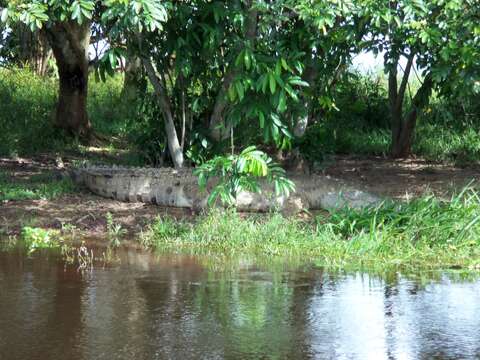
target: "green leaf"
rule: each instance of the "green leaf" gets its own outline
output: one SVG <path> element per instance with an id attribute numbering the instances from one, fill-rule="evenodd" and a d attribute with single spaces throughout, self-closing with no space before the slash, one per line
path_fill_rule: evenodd
<path id="1" fill-rule="evenodd" d="M 275 77 L 273 73 L 270 73 L 269 76 L 269 84 L 271 93 L 274 94 L 276 90 L 276 81 Z"/>
<path id="2" fill-rule="evenodd" d="M 245 51 L 244 56 L 244 63 L 247 70 L 250 70 L 251 66 L 251 53 L 250 55 L 249 51 Z"/>
<path id="3" fill-rule="evenodd" d="M 244 96 L 245 93 L 244 88 L 241 82 L 240 81 L 236 81 L 238 82 L 235 82 L 235 87 L 237 91 L 239 101 L 243 100 Z"/>
<path id="4" fill-rule="evenodd" d="M 282 127 L 283 125 L 281 121 L 279 116 L 277 114 L 273 113 L 271 114 L 271 118 L 274 124 L 279 127 Z"/>
<path id="5" fill-rule="evenodd" d="M 296 76 L 292 76 L 288 81 L 289 84 L 299 86 L 305 87 L 309 87 L 309 84 L 305 81 L 303 81 L 300 77 Z"/>
<path id="6" fill-rule="evenodd" d="M 73 4 L 71 9 L 72 13 L 71 17 L 73 20 L 77 19 L 77 21 L 81 22 L 81 9 L 80 5 L 76 0 Z"/>
<path id="7" fill-rule="evenodd" d="M 260 124 L 260 128 L 263 129 L 265 125 L 265 117 L 264 113 L 260 111 L 258 115 L 259 117 Z"/>
<path id="8" fill-rule="evenodd" d="M 236 100 L 236 92 L 234 86 L 230 86 L 228 90 L 228 93 L 229 99 L 232 103 L 233 102 Z"/>
<path id="9" fill-rule="evenodd" d="M 238 68 L 242 66 L 245 56 L 244 55 L 245 50 L 242 50 L 237 57 L 235 61 L 235 67 L 237 67 Z"/>
<path id="10" fill-rule="evenodd" d="M 282 90 L 280 93 L 279 99 L 279 103 L 277 108 L 280 113 L 282 113 L 287 109 L 286 102 L 286 96 L 285 91 Z"/>

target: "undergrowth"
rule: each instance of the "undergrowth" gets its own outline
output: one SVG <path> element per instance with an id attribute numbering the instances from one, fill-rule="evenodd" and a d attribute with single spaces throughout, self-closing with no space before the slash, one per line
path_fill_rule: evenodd
<path id="1" fill-rule="evenodd" d="M 385 81 L 372 75 L 356 74 L 339 83 L 334 93 L 335 107 L 318 109 L 315 122 L 310 125 L 304 138 L 296 141 L 294 145 L 299 147 L 303 156 L 313 163 L 324 160 L 326 156 L 333 154 L 388 155 L 391 142 L 388 100 Z M 78 152 L 82 154 L 86 151 L 76 140 L 65 136 L 52 126 L 57 94 L 58 80 L 54 77 L 41 78 L 32 74 L 28 69 L 1 68 L 0 76 L 0 155 L 6 156 L 35 154 L 39 152 Z M 152 165 L 164 164 L 167 144 L 164 127 L 155 97 L 149 92 L 135 101 L 125 101 L 122 95 L 123 77 L 119 73 L 105 82 L 97 82 L 92 75 L 89 82 L 88 113 L 94 129 L 103 141 L 102 147 L 115 154 L 118 150 L 135 153 L 134 158 L 127 160 L 138 165 L 145 163 Z M 434 95 L 430 105 L 419 117 L 413 147 L 413 153 L 428 160 L 453 162 L 460 165 L 471 165 L 480 161 L 480 109 L 478 97 L 462 98 L 453 95 L 448 98 L 441 98 Z M 185 152 L 192 161 L 203 162 L 206 155 L 210 157 L 217 152 L 200 126 L 189 139 Z M 247 145 L 258 143 L 258 132 L 256 127 L 236 128 L 236 142 Z"/>
<path id="2" fill-rule="evenodd" d="M 41 152 L 76 150 L 79 144 L 75 139 L 67 137 L 59 130 L 52 126 L 57 98 L 58 79 L 51 77 L 40 77 L 35 75 L 27 69 L 9 69 L 1 68 L 0 73 L 0 133 L 0 155 L 29 155 Z M 121 95 L 123 77 L 117 76 L 108 78 L 106 82 L 97 82 L 92 75 L 89 84 L 89 94 L 87 106 L 90 120 L 95 131 L 103 137 L 105 141 L 116 142 L 121 141 L 127 131 L 127 124 L 132 120 L 135 104 L 126 104 Z"/>
<path id="3" fill-rule="evenodd" d="M 54 174 L 48 173 L 37 174 L 26 178 L 20 178 L 11 176 L 6 172 L 0 172 L 0 201 L 28 200 L 47 199 L 53 199 L 65 194 L 76 192 L 76 186 L 70 178 L 63 177 L 61 179 Z"/>

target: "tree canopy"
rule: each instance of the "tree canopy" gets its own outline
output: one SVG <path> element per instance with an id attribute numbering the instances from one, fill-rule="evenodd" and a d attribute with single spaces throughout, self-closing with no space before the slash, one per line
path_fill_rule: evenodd
<path id="1" fill-rule="evenodd" d="M 428 104 L 432 93 L 473 91 L 479 86 L 480 0 L 357 0 L 240 0 L 222 1 L 188 0 L 179 2 L 150 0 L 13 0 L 3 4 L 1 19 L 10 30 L 22 27 L 39 36 L 30 40 L 36 42 L 45 39 L 55 58 L 59 74 L 59 97 L 55 124 L 71 133 L 89 138 L 93 132 L 86 111 L 87 86 L 90 68 L 94 65 L 97 75 L 104 78 L 127 59 L 133 59 L 151 83 L 156 95 L 159 117 L 163 118 L 171 157 L 176 166 L 181 167 L 188 140 L 220 144 L 227 142 L 237 128 L 250 132 L 250 138 L 288 150 L 297 138 L 301 138 L 308 127 L 320 121 L 325 110 L 335 108 L 335 86 L 347 71 L 353 56 L 365 51 L 383 55 L 388 80 L 393 156 L 407 156 L 410 152 L 417 118 Z M 101 58 L 92 63 L 88 55 L 89 44 L 101 41 L 108 45 Z M 422 85 L 413 91 L 409 87 L 409 81 L 414 76 Z M 187 132 L 195 127 L 197 136 L 188 136 Z M 15 41 L 26 42 L 18 35 Z"/>

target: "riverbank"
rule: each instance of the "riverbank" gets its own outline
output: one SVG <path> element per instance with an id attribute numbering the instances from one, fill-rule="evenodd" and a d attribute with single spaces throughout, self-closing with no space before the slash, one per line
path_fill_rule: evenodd
<path id="1" fill-rule="evenodd" d="M 199 255 L 212 254 L 218 256 L 234 257 L 244 255 L 263 257 L 273 256 L 305 259 L 327 266 L 369 269 L 393 267 L 405 268 L 459 268 L 480 269 L 480 197 L 474 190 L 466 190 L 449 201 L 443 201 L 430 195 L 402 204 L 386 204 L 378 208 L 359 211 L 346 209 L 334 213 L 314 216 L 308 219 L 286 218 L 278 214 L 245 216 L 232 211 L 226 213 L 213 211 L 196 219 L 195 223 L 176 221 L 166 218 L 157 219 L 139 239 L 143 245 L 160 251 Z"/>
<path id="2" fill-rule="evenodd" d="M 51 229 L 61 229 L 63 223 L 75 227 L 90 237 L 101 237 L 107 234 L 107 215 L 111 214 L 114 221 L 125 229 L 129 237 L 133 237 L 137 235 L 158 216 L 168 216 L 178 219 L 191 219 L 195 215 L 188 209 L 168 208 L 139 203 L 125 203 L 93 195 L 87 190 L 76 187 L 66 176 L 68 169 L 76 164 L 86 161 L 97 163 L 124 163 L 129 154 L 117 154 L 99 149 L 93 148 L 81 154 L 64 154 L 60 157 L 54 154 L 46 154 L 28 158 L 0 158 L 0 235 L 19 235 L 23 226 L 33 226 Z M 405 201 L 430 193 L 445 200 L 473 181 L 480 179 L 480 168 L 475 166 L 468 168 L 459 168 L 450 164 L 434 163 L 419 159 L 395 161 L 379 157 L 367 157 L 337 156 L 328 160 L 316 171 L 348 182 L 380 196 Z M 301 216 L 310 217 L 307 213 Z"/>
<path id="3" fill-rule="evenodd" d="M 361 211 L 344 210 L 333 213 L 304 213 L 292 218 L 285 218 L 278 214 L 240 214 L 233 212 L 213 212 L 197 216 L 187 209 L 164 208 L 140 203 L 124 203 L 95 196 L 82 189 L 78 189 L 63 175 L 73 161 L 63 157 L 63 167 L 58 167 L 58 159 L 48 157 L 41 159 L 3 159 L 0 163 L 1 176 L 0 181 L 0 237 L 13 239 L 25 236 L 25 228 L 51 230 L 53 234 L 66 234 L 81 238 L 104 238 L 115 246 L 122 245 L 126 239 L 139 239 L 143 246 L 161 251 L 194 254 L 212 254 L 223 257 L 234 257 L 241 254 L 263 257 L 281 257 L 302 258 L 330 266 L 361 268 L 386 267 L 457 268 L 474 269 L 480 265 L 480 206 L 478 194 L 472 189 L 451 198 L 456 189 L 477 178 L 478 169 L 460 169 L 439 164 L 429 164 L 419 160 L 392 163 L 386 160 L 342 158 L 325 168 L 323 172 L 351 182 L 358 176 L 363 188 L 377 189 L 376 194 L 402 200 L 398 205 L 386 204 L 380 208 Z M 381 180 L 381 175 L 390 175 Z"/>

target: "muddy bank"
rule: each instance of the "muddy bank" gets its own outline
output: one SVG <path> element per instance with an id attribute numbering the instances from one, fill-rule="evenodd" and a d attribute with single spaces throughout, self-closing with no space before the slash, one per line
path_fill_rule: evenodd
<path id="1" fill-rule="evenodd" d="M 23 226 L 31 226 L 60 229 L 66 226 L 75 228 L 90 236 L 105 236 L 107 229 L 107 214 L 111 214 L 115 223 L 120 225 L 131 236 L 137 234 L 156 217 L 169 215 L 179 219 L 191 218 L 195 215 L 190 209 L 169 208 L 140 203 L 126 203 L 96 196 L 84 189 L 79 189 L 73 193 L 64 194 L 48 199 L 33 199 L 1 201 L 0 206 L 0 235 L 17 235 Z M 440 196 L 445 196 L 473 181 L 479 182 L 480 177 L 480 167 L 474 167 L 465 169 L 446 164 L 432 163 L 419 159 L 400 161 L 394 161 L 377 157 L 364 158 L 354 157 L 334 157 L 318 172 L 356 184 L 374 194 L 400 199 L 419 196 L 428 191 Z M 33 158 L 8 158 L 0 159 L 0 171 L 8 182 L 22 182 L 40 174 L 53 174 L 60 179 L 66 174 L 66 170 L 79 158 L 59 157 L 44 155 Z"/>

